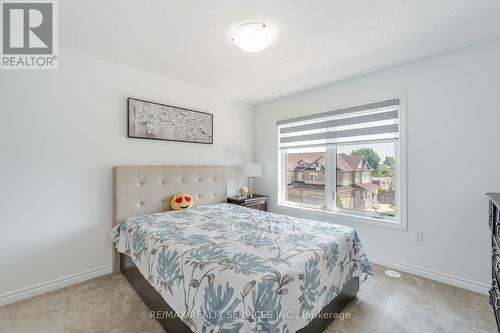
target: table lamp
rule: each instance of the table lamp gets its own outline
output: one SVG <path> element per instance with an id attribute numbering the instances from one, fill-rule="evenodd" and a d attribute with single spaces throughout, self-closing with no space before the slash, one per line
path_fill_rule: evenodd
<path id="1" fill-rule="evenodd" d="M 250 194 L 250 198 L 253 196 L 252 191 L 250 188 L 250 179 L 253 178 L 258 177 L 262 177 L 262 171 L 261 164 L 259 163 L 249 163 L 245 166 L 245 170 L 244 172 L 246 177 L 248 177 L 248 186 Z"/>

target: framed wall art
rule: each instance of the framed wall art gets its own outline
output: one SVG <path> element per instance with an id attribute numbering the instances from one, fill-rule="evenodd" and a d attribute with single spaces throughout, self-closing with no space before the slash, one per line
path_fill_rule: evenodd
<path id="1" fill-rule="evenodd" d="M 164 104 L 132 98 L 128 98 L 127 102 L 128 106 L 128 138 L 135 138 L 184 142 L 208 144 L 213 144 L 213 114 Z"/>

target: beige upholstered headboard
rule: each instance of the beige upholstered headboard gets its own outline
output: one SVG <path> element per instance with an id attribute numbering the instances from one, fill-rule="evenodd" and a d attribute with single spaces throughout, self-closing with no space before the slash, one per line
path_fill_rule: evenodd
<path id="1" fill-rule="evenodd" d="M 187 192 L 193 196 L 193 206 L 226 202 L 227 196 L 227 168 L 223 166 L 114 166 L 113 171 L 113 226 L 123 222 L 126 218 L 139 215 L 170 210 L 169 204 L 172 195 L 178 192 Z M 120 272 L 119 254 L 113 245 L 113 272 Z"/>

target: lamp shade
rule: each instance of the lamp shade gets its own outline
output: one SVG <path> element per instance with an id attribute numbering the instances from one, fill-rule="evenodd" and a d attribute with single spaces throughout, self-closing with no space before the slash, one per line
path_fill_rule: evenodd
<path id="1" fill-rule="evenodd" d="M 245 176 L 248 177 L 262 177 L 262 173 L 261 164 L 259 163 L 248 163 L 245 167 Z"/>

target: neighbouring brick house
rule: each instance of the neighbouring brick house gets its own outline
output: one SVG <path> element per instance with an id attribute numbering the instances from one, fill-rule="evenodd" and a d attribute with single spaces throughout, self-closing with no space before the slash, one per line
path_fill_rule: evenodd
<path id="1" fill-rule="evenodd" d="M 361 156 L 342 154 L 337 154 L 337 194 L 342 203 L 342 208 L 352 208 L 365 210 L 373 208 L 377 203 L 377 196 L 378 186 L 372 183 L 372 175 L 373 171 L 369 166 L 365 159 Z M 293 201 L 297 201 L 317 205 L 323 205 L 325 201 L 325 176 L 326 158 L 324 153 L 300 153 L 300 154 L 288 154 L 288 200 Z"/>
<path id="2" fill-rule="evenodd" d="M 380 187 L 379 188 L 377 198 L 378 202 L 384 204 L 390 204 L 395 205 L 395 185 L 393 177 L 372 177 L 372 182 Z"/>
<path id="3" fill-rule="evenodd" d="M 370 209 L 377 205 L 377 199 L 378 185 L 372 183 L 372 177 L 373 171 L 363 156 L 353 155 L 349 155 L 342 153 L 337 155 L 337 193 L 341 199 L 343 208 L 352 208 L 364 210 Z"/>
<path id="4" fill-rule="evenodd" d="M 323 205 L 325 201 L 325 195 L 324 191 L 325 187 L 325 170 L 326 158 L 323 153 L 302 153 L 298 154 L 288 154 L 288 193 L 288 200 L 301 202 L 314 205 Z"/>

